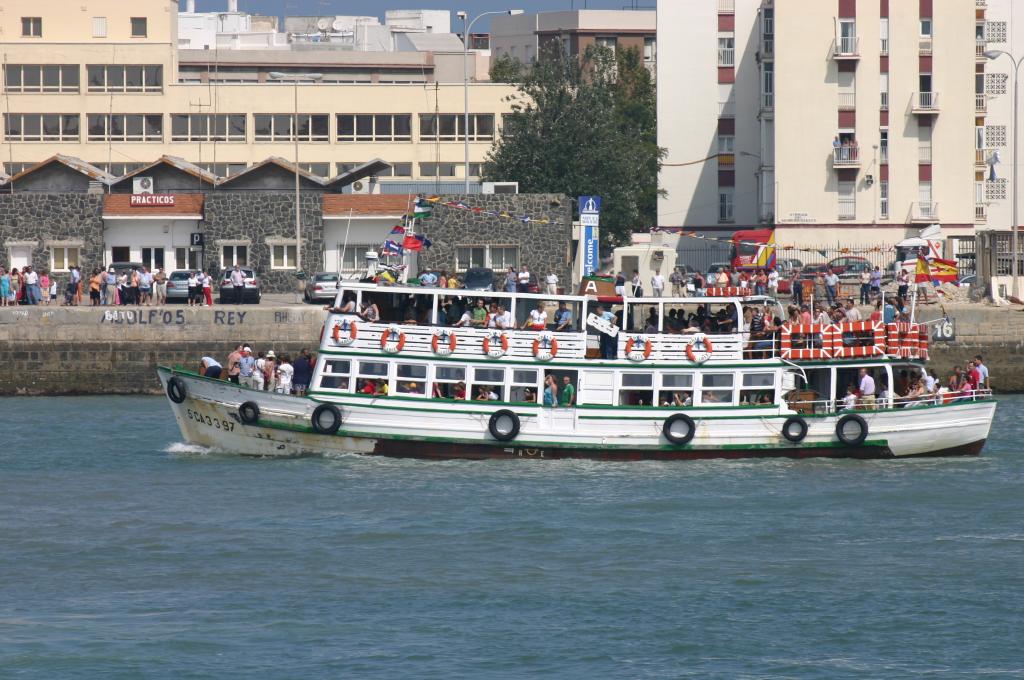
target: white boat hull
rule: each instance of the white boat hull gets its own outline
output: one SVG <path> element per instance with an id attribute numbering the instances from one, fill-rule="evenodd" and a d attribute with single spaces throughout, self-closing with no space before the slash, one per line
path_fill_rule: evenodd
<path id="1" fill-rule="evenodd" d="M 496 405 L 486 402 L 457 403 L 420 399 L 368 398 L 357 395 L 320 400 L 251 390 L 230 383 L 160 368 L 158 374 L 165 388 L 173 374 L 186 386 L 184 400 L 171 405 L 185 441 L 218 451 L 257 456 L 290 457 L 343 453 L 430 458 L 587 458 L 615 460 L 769 457 L 837 457 L 870 458 L 979 454 L 989 433 L 995 410 L 995 401 L 983 400 L 913 408 L 857 412 L 867 425 L 868 435 L 863 443 L 852 447 L 838 440 L 835 425 L 844 414 L 806 416 L 807 436 L 797 444 L 783 438 L 782 425 L 793 412 L 747 407 L 708 409 L 623 408 L 615 407 L 547 408 L 529 405 Z M 516 412 L 522 426 L 512 441 L 498 441 L 487 428 L 492 414 L 503 407 Z M 693 438 L 683 446 L 670 443 L 663 433 L 664 420 L 675 413 L 686 413 L 696 424 Z M 319 434 L 311 426 L 312 411 L 321 403 L 333 403 L 342 413 L 343 423 L 336 434 Z M 261 415 L 255 423 L 246 424 L 239 415 L 240 404 L 255 402 Z"/>

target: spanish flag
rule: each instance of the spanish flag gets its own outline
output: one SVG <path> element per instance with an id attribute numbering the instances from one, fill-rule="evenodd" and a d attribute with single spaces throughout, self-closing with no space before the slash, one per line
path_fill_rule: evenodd
<path id="1" fill-rule="evenodd" d="M 945 282 L 956 282 L 959 274 L 956 261 L 935 258 L 931 263 L 930 274 L 932 282 L 936 285 Z"/>
<path id="2" fill-rule="evenodd" d="M 927 259 L 922 256 L 918 256 L 915 275 L 915 283 L 927 282 L 931 280 L 929 265 Z"/>

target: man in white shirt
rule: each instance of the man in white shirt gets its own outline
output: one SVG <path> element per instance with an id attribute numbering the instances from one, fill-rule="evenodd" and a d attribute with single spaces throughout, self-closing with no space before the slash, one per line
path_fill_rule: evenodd
<path id="1" fill-rule="evenodd" d="M 771 269 L 768 274 L 767 280 L 768 286 L 768 293 L 772 298 L 777 297 L 778 293 L 779 278 L 780 278 L 778 271 L 774 269 Z"/>
<path id="2" fill-rule="evenodd" d="M 244 274 L 240 269 L 240 267 L 236 264 L 233 268 L 229 277 L 234 293 L 234 304 L 242 304 L 245 284 L 245 279 Z"/>
<path id="3" fill-rule="evenodd" d="M 861 394 L 861 403 L 864 408 L 872 410 L 876 408 L 876 397 L 875 393 L 876 389 L 874 380 L 866 368 L 861 368 L 859 372 L 860 373 L 859 390 Z"/>
<path id="4" fill-rule="evenodd" d="M 518 275 L 518 280 L 519 292 L 529 292 L 530 276 L 527 266 L 523 265 Z"/>
<path id="5" fill-rule="evenodd" d="M 39 285 L 38 273 L 29 265 L 28 270 L 24 275 L 24 279 L 26 287 L 27 299 L 28 304 L 33 305 L 38 305 L 41 298 L 41 291 Z"/>
<path id="6" fill-rule="evenodd" d="M 851 299 L 846 302 L 845 315 L 848 322 L 857 322 L 862 320 L 862 315 L 852 299 Z"/>
<path id="7" fill-rule="evenodd" d="M 835 304 L 837 293 L 837 288 L 839 281 L 838 275 L 833 270 L 829 269 L 824 278 L 827 296 L 829 305 Z"/>
<path id="8" fill-rule="evenodd" d="M 975 356 L 976 369 L 980 377 L 979 387 L 983 389 L 989 389 L 989 369 L 983 362 L 982 356 L 980 354 Z"/>
<path id="9" fill-rule="evenodd" d="M 652 288 L 654 297 L 663 297 L 665 285 L 665 278 L 661 275 L 660 270 L 656 270 L 651 279 Z"/>
<path id="10" fill-rule="evenodd" d="M 545 278 L 547 294 L 552 295 L 557 295 L 557 289 L 558 279 L 557 275 L 551 272 Z"/>
<path id="11" fill-rule="evenodd" d="M 514 329 L 514 322 L 511 313 L 507 310 L 502 305 L 498 305 L 497 310 L 497 314 L 494 320 L 496 329 Z"/>

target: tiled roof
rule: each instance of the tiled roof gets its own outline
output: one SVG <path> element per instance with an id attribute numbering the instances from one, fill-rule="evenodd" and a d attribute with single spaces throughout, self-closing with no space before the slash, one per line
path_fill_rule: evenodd
<path id="1" fill-rule="evenodd" d="M 323 199 L 323 212 L 326 217 L 344 217 L 350 214 L 357 216 L 394 216 L 403 215 L 411 209 L 412 200 L 409 196 L 402 194 L 324 194 Z"/>
<path id="2" fill-rule="evenodd" d="M 104 217 L 192 217 L 203 214 L 204 194 L 196 193 L 192 194 L 174 194 L 175 206 L 130 206 L 132 194 L 109 194 L 104 197 Z"/>

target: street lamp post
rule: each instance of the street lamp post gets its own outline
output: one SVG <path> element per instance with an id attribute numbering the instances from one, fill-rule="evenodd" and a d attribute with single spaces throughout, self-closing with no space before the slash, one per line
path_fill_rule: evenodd
<path id="1" fill-rule="evenodd" d="M 1024 62 L 1024 58 L 1016 59 L 1008 52 L 1001 50 L 989 50 L 984 52 L 985 57 L 990 60 L 996 59 L 1003 55 L 1010 59 L 1014 67 L 1013 101 L 1012 114 L 1013 118 L 1012 133 L 1013 144 L 1012 203 L 1011 247 L 1012 252 L 1011 263 L 1011 295 L 1020 299 L 1018 277 L 1019 273 L 1018 256 L 1018 149 L 1018 104 L 1019 100 L 1018 84 L 1019 68 Z"/>
<path id="2" fill-rule="evenodd" d="M 470 31 L 477 20 L 487 15 L 501 15 L 514 16 L 524 14 L 522 9 L 512 9 L 503 11 L 490 11 L 481 13 L 470 21 L 468 19 L 468 12 L 460 11 L 456 14 L 463 22 L 464 30 L 463 34 L 464 52 L 463 68 L 464 74 L 464 128 L 463 132 L 464 138 L 464 174 L 465 180 L 464 193 L 469 195 L 469 101 L 468 44 Z"/>
<path id="3" fill-rule="evenodd" d="M 292 81 L 294 89 L 294 112 L 292 124 L 292 132 L 294 140 L 295 213 L 296 259 L 295 265 L 297 273 L 302 271 L 301 260 L 301 227 L 300 194 L 299 147 L 298 122 L 298 86 L 300 81 L 321 81 L 324 75 L 317 73 L 288 74 L 279 72 L 272 72 L 268 74 L 271 79 L 281 81 Z"/>

